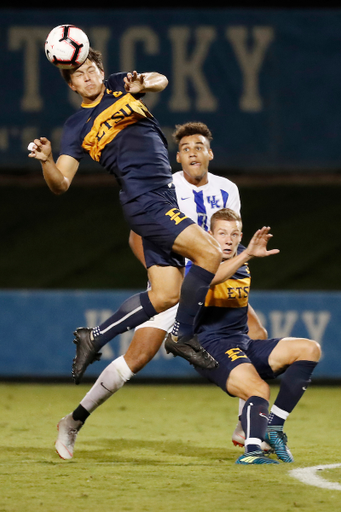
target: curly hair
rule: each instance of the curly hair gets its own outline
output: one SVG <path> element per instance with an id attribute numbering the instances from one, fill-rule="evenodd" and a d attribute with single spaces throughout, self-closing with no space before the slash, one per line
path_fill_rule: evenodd
<path id="1" fill-rule="evenodd" d="M 173 133 L 173 138 L 176 143 L 179 144 L 182 138 L 187 136 L 196 135 L 198 134 L 204 136 L 207 140 L 211 141 L 213 139 L 212 134 L 208 127 L 204 123 L 200 122 L 188 122 L 181 125 L 176 125 L 176 129 Z"/>

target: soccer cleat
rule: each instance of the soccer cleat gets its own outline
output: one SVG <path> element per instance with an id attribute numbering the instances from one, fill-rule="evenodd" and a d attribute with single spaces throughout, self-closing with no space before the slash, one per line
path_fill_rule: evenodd
<path id="1" fill-rule="evenodd" d="M 232 435 L 232 442 L 235 446 L 244 447 L 245 443 L 245 434 L 242 427 L 241 422 L 240 420 L 239 420 L 234 431 Z"/>
<path id="2" fill-rule="evenodd" d="M 195 366 L 205 369 L 216 369 L 220 365 L 199 343 L 196 334 L 191 338 L 182 337 L 182 338 L 175 340 L 171 333 L 166 336 L 165 343 L 165 348 L 167 353 L 171 353 L 175 356 L 179 356 L 185 359 Z"/>
<path id="3" fill-rule="evenodd" d="M 245 453 L 238 458 L 235 463 L 236 464 L 248 465 L 253 464 L 279 464 L 279 462 L 270 458 L 261 450 L 256 450 L 258 451 L 248 452 L 250 453 Z"/>
<path id="4" fill-rule="evenodd" d="M 89 364 L 99 360 L 102 354 L 94 347 L 94 343 L 90 336 L 92 329 L 90 328 L 80 327 L 74 332 L 75 338 L 73 341 L 76 345 L 76 355 L 73 360 L 72 369 L 72 376 L 75 382 L 75 384 L 79 384 L 84 373 Z"/>
<path id="5" fill-rule="evenodd" d="M 78 433 L 84 423 L 79 420 L 75 421 L 72 416 L 72 412 L 66 416 L 60 420 L 57 426 L 58 432 L 58 437 L 55 444 L 56 451 L 61 458 L 65 460 L 71 459 L 73 456 L 74 447 Z"/>
<path id="6" fill-rule="evenodd" d="M 271 447 L 276 454 L 278 458 L 284 462 L 289 463 L 295 462 L 293 457 L 292 454 L 287 445 L 287 435 L 283 432 L 282 427 L 276 426 L 276 428 L 269 426 L 266 433 L 265 440 Z"/>
<path id="7" fill-rule="evenodd" d="M 241 422 L 240 420 L 239 420 L 234 431 L 232 435 L 232 443 L 236 446 L 240 447 L 244 447 L 245 443 L 245 434 L 242 427 Z M 261 449 L 265 452 L 270 453 L 274 451 L 269 444 L 265 441 L 264 440 L 261 444 Z"/>

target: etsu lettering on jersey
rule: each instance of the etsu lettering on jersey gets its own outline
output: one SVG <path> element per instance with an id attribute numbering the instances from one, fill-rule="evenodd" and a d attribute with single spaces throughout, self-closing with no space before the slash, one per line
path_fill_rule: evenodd
<path id="1" fill-rule="evenodd" d="M 212 286 L 208 291 L 205 302 L 205 306 L 201 312 L 200 321 L 198 328 L 198 332 L 202 338 L 208 340 L 215 337 L 218 332 L 224 334 L 226 331 L 247 333 L 247 323 L 248 299 L 250 290 L 251 280 L 250 272 L 247 264 L 243 264 L 236 273 L 224 282 Z M 240 244 L 237 250 L 237 255 L 246 248 Z"/>
<path id="2" fill-rule="evenodd" d="M 122 205 L 152 190 L 166 186 L 171 182 L 172 176 L 167 149 L 167 141 L 158 122 L 152 115 L 141 99 L 144 94 L 133 94 L 125 91 L 125 83 L 126 73 L 116 73 L 111 75 L 104 81 L 105 89 L 104 94 L 92 103 L 88 104 L 83 103 L 78 111 L 68 118 L 64 126 L 60 149 L 60 155 L 67 155 L 79 161 L 88 156 L 100 164 L 108 172 L 116 177 L 121 189 L 120 194 L 120 201 Z"/>
<path id="3" fill-rule="evenodd" d="M 113 103 L 107 108 L 98 114 L 94 120 L 93 125 L 90 131 L 84 138 L 82 146 L 90 155 L 93 160 L 100 161 L 102 151 L 124 128 L 137 122 L 142 118 L 153 117 L 145 105 L 139 100 L 128 93 Z M 117 91 L 117 94 L 107 89 L 107 92 L 111 93 L 116 97 L 122 96 L 122 92 Z"/>
<path id="4" fill-rule="evenodd" d="M 242 279 L 230 279 L 214 286 L 208 291 L 205 302 L 205 307 L 234 308 L 240 308 L 248 306 L 248 299 L 250 288 L 250 277 L 246 277 Z"/>

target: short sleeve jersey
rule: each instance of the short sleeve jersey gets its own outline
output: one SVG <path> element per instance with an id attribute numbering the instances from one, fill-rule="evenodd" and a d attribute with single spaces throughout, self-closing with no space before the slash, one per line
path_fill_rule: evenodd
<path id="1" fill-rule="evenodd" d="M 207 175 L 208 181 L 204 186 L 198 187 L 190 183 L 185 179 L 183 170 L 173 174 L 173 181 L 175 186 L 178 205 L 180 210 L 206 231 L 210 230 L 210 223 L 212 215 L 221 208 L 230 208 L 240 215 L 240 211 L 241 205 L 238 187 L 232 182 L 226 178 L 209 173 Z M 191 261 L 186 259 L 186 274 L 192 265 Z"/>
<path id="2" fill-rule="evenodd" d="M 64 154 L 80 160 L 87 154 L 109 172 L 115 175 L 121 187 L 121 202 L 125 203 L 147 192 L 166 185 L 172 181 L 171 169 L 168 156 L 166 139 L 157 121 L 149 111 L 145 104 L 140 99 L 142 95 L 133 95 L 125 91 L 123 80 L 127 73 L 112 74 L 104 83 L 105 87 L 104 95 L 96 102 L 89 105 L 83 103 L 80 109 L 65 122 L 63 133 L 60 154 Z"/>
<path id="3" fill-rule="evenodd" d="M 230 208 L 240 215 L 240 209 L 241 207 L 238 186 L 226 178 L 217 176 L 208 172 L 208 183 L 199 187 L 191 184 L 185 179 L 183 170 L 173 174 L 173 180 L 176 190 L 177 200 L 179 205 L 179 209 L 206 231 L 210 230 L 210 221 L 213 214 L 220 209 L 225 208 Z"/>

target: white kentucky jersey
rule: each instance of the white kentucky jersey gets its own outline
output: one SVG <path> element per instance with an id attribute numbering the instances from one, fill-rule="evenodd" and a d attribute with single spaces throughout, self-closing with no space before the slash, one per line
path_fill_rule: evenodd
<path id="1" fill-rule="evenodd" d="M 225 208 L 230 208 L 240 215 L 240 199 L 238 187 L 232 182 L 226 178 L 221 177 L 208 173 L 208 183 L 200 187 L 190 184 L 184 177 L 183 170 L 173 174 L 173 181 L 175 186 L 179 210 L 189 217 L 201 227 L 207 231 L 210 229 L 210 221 L 213 214 L 220 209 Z M 170 332 L 174 323 L 178 306 L 178 304 L 173 307 L 163 312 L 156 315 L 136 328 L 137 329 L 151 327 Z M 186 273 L 193 263 L 186 259 Z"/>
<path id="2" fill-rule="evenodd" d="M 208 183 L 199 187 L 191 184 L 185 179 L 183 170 L 173 174 L 173 180 L 175 187 L 179 209 L 207 232 L 210 228 L 210 219 L 215 212 L 223 208 L 230 208 L 240 215 L 240 199 L 238 187 L 232 182 L 226 178 L 217 176 L 208 172 Z"/>

